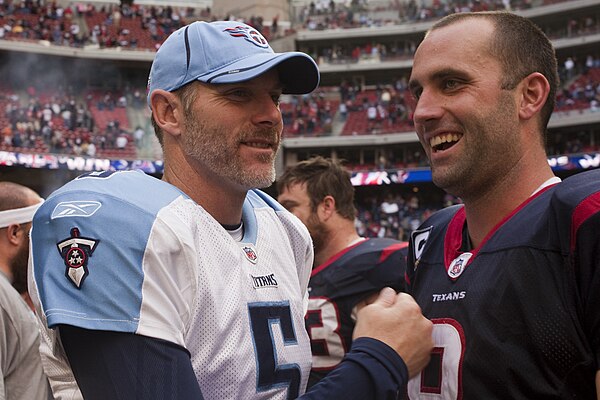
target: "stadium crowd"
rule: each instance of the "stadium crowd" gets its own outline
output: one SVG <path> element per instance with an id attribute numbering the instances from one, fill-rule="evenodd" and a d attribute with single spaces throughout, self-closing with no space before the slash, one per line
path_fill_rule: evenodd
<path id="1" fill-rule="evenodd" d="M 139 151 L 144 136 L 128 122 L 127 109 L 142 110 L 145 106 L 142 96 L 143 88 L 125 88 L 121 90 L 106 90 L 101 92 L 87 88 L 78 96 L 63 87 L 42 91 L 31 86 L 25 90 L 20 91 L 6 87 L 0 91 L 0 106 L 4 111 L 0 133 L 0 144 L 4 150 L 51 152 L 94 157 L 115 150 L 114 155 L 127 158 L 136 158 L 136 144 Z M 412 100 L 406 89 L 406 77 L 402 76 L 391 83 L 382 82 L 372 87 L 364 87 L 358 82 L 343 81 L 338 88 L 321 88 L 309 95 L 285 97 L 281 105 L 286 137 L 302 137 L 336 135 L 380 134 L 412 131 Z M 564 113 L 600 110 L 600 57 L 590 55 L 582 59 L 571 57 L 565 58 L 561 71 L 563 86 L 557 97 L 557 112 Z M 556 135 L 549 139 L 549 155 L 598 150 L 598 145 L 587 135 L 583 134 L 576 137 Z M 422 153 L 415 159 L 410 152 L 386 164 L 391 166 L 426 165 Z"/>
<path id="2" fill-rule="evenodd" d="M 132 132 L 128 130 L 125 109 L 126 103 L 119 97 L 117 101 L 113 100 L 113 95 L 109 93 L 96 102 L 91 92 L 84 96 L 85 101 L 77 100 L 76 96 L 63 88 L 52 95 L 38 93 L 35 88 L 29 87 L 25 96 L 13 91 L 6 90 L 0 93 L 0 105 L 4 110 L 4 114 L 0 120 L 2 124 L 0 143 L 1 149 L 22 152 L 31 151 L 45 153 L 49 152 L 53 153 L 77 155 L 92 157 L 110 154 L 127 158 L 136 158 L 135 149 L 131 149 Z"/>
<path id="3" fill-rule="evenodd" d="M 363 87 L 360 81 L 343 80 L 338 89 L 324 88 L 310 95 L 292 97 L 289 103 L 282 106 L 286 128 L 285 133 L 288 137 L 301 136 L 319 136 L 333 134 L 333 123 L 336 119 L 344 123 L 340 131 L 342 135 L 380 134 L 412 131 L 412 99 L 407 89 L 407 76 L 402 76 L 391 82 L 381 82 L 372 87 Z M 586 110 L 594 112 L 600 110 L 600 55 L 589 55 L 582 59 L 572 56 L 565 59 L 560 69 L 562 88 L 558 94 L 556 111 L 567 113 L 574 110 L 582 112 Z"/>
<path id="4" fill-rule="evenodd" d="M 440 199 L 423 198 L 419 192 L 412 192 L 408 194 L 401 194 L 391 189 L 381 187 L 377 194 L 368 195 L 357 197 L 357 204 L 358 214 L 354 224 L 360 236 L 369 237 L 391 238 L 405 241 L 409 239 L 411 232 L 417 229 L 421 223 L 437 210 L 451 205 L 460 203 L 459 199 L 447 194 Z"/>
<path id="5" fill-rule="evenodd" d="M 51 2 L 27 0 L 18 2 L 8 0 L 0 3 L 0 39 L 6 39 L 32 41 L 45 41 L 53 45 L 79 47 L 92 45 L 101 48 L 113 48 L 118 47 L 130 50 L 156 50 L 169 34 L 180 27 L 195 20 L 211 20 L 224 19 L 213 15 L 210 8 L 200 9 L 189 7 L 180 7 L 129 4 L 113 5 L 95 5 L 91 3 L 81 3 L 65 7 L 55 2 Z M 251 16 L 246 22 L 258 30 L 269 40 L 290 33 L 282 29 L 278 29 L 278 21 L 275 17 L 271 23 L 264 22 L 262 16 Z"/>
<path id="6" fill-rule="evenodd" d="M 430 6 L 419 4 L 414 0 L 403 2 L 397 0 L 390 2 L 388 7 L 372 7 L 365 1 L 354 0 L 348 5 L 331 0 L 314 2 L 296 12 L 297 21 L 290 21 L 293 25 L 288 29 L 280 29 L 278 16 L 268 23 L 259 15 L 244 19 L 232 15 L 215 17 L 210 8 L 198 9 L 187 7 L 155 6 L 133 4 L 109 5 L 95 5 L 91 3 L 81 3 L 64 7 L 55 2 L 26 0 L 18 2 L 10 0 L 0 3 L 0 39 L 35 41 L 45 41 L 54 45 L 80 47 L 92 45 L 102 48 L 119 47 L 129 49 L 156 50 L 168 35 L 181 26 L 195 20 L 237 19 L 254 27 L 270 40 L 288 35 L 299 29 L 319 30 L 379 26 L 389 24 L 401 24 L 433 20 L 454 12 L 509 9 L 518 10 L 534 7 L 530 0 L 508 1 L 498 1 L 486 0 L 467 3 L 456 0 L 450 1 L 435 1 Z M 357 46 L 336 45 L 322 50 L 312 57 L 326 63 L 353 62 L 371 59 L 387 60 L 409 58 L 417 45 L 411 40 L 398 43 L 383 43 L 375 42 Z M 570 19 L 565 27 L 545 31 L 551 37 L 571 37 L 599 32 L 599 22 L 595 15 L 577 19 Z M 541 4 L 551 3 L 547 0 Z"/>
<path id="7" fill-rule="evenodd" d="M 352 0 L 349 5 L 331 0 L 314 0 L 307 6 L 300 8 L 297 14 L 300 22 L 304 28 L 310 30 L 343 29 L 379 26 L 393 24 L 402 24 L 434 20 L 456 12 L 506 10 L 522 10 L 534 7 L 534 3 L 530 0 L 478 0 L 471 2 L 466 2 L 458 0 L 452 0 L 448 1 L 438 0 L 428 3 L 411 0 L 406 2 L 397 0 L 391 1 L 387 7 L 377 6 L 371 8 L 366 0 Z M 540 5 L 556 3 L 558 1 L 544 0 Z"/>
<path id="8" fill-rule="evenodd" d="M 332 43 L 331 47 L 327 46 L 319 48 L 318 52 L 312 52 L 312 56 L 321 64 L 342 64 L 366 62 L 401 60 L 411 59 L 418 42 L 409 38 L 398 38 L 394 37 L 385 40 L 377 39 L 371 41 L 351 42 L 342 42 Z M 600 18 L 593 15 L 568 19 L 563 25 L 542 27 L 546 34 L 552 38 L 577 37 L 600 33 Z M 303 50 L 311 52 L 308 48 Z"/>

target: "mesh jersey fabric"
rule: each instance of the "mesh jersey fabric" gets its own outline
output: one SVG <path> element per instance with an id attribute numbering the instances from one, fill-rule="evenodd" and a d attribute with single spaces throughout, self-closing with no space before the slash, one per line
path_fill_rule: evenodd
<path id="1" fill-rule="evenodd" d="M 202 208 L 173 186 L 136 171 L 112 173 L 91 173 L 78 178 L 52 194 L 35 216 L 32 229 L 31 288 L 43 329 L 42 355 L 55 393 L 65 393 L 68 398 L 77 398 L 78 391 L 58 336 L 53 328 L 60 323 L 84 328 L 133 333 L 165 340 L 184 347 L 191 353 L 191 361 L 204 398 L 239 399 L 287 398 L 288 391 L 303 393 L 310 367 L 310 352 L 308 336 L 303 328 L 307 295 L 306 291 L 313 256 L 310 238 L 305 227 L 267 195 L 259 191 L 249 191 L 243 207 L 244 236 L 241 242 L 234 241 L 224 228 Z"/>

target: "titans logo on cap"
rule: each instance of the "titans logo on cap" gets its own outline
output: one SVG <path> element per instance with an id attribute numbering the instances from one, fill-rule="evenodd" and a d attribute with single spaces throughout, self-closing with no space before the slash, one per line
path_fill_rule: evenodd
<path id="1" fill-rule="evenodd" d="M 94 239 L 80 237 L 80 233 L 78 228 L 75 227 L 71 229 L 71 237 L 57 243 L 58 250 L 66 266 L 65 275 L 79 290 L 83 282 L 89 273 L 87 266 L 88 261 L 95 249 L 99 241 Z"/>
<path id="2" fill-rule="evenodd" d="M 228 28 L 223 31 L 226 32 L 233 37 L 243 37 L 247 41 L 257 46 L 262 48 L 266 48 L 269 46 L 267 41 L 256 29 L 249 27 L 241 26 L 237 26 L 234 28 Z"/>

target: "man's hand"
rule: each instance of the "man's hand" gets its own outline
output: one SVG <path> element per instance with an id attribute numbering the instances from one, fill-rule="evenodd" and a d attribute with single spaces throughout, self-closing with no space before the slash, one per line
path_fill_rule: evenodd
<path id="1" fill-rule="evenodd" d="M 433 346 L 432 334 L 433 324 L 422 315 L 420 308 L 412 297 L 405 293 L 396 294 L 392 288 L 384 288 L 374 302 L 363 307 L 358 312 L 358 318 L 353 335 L 353 340 L 362 337 L 369 337 L 380 340 L 395 350 L 404 361 L 408 369 L 410 378 L 422 370 L 428 364 Z"/>

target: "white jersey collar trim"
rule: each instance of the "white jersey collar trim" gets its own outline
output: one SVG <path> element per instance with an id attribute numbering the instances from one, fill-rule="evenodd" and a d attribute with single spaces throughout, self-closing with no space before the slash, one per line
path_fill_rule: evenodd
<path id="1" fill-rule="evenodd" d="M 562 180 L 558 177 L 555 176 L 547 180 L 543 183 L 532 193 L 530 197 L 533 196 L 540 191 L 545 188 L 551 185 L 562 182 L 560 181 Z"/>

